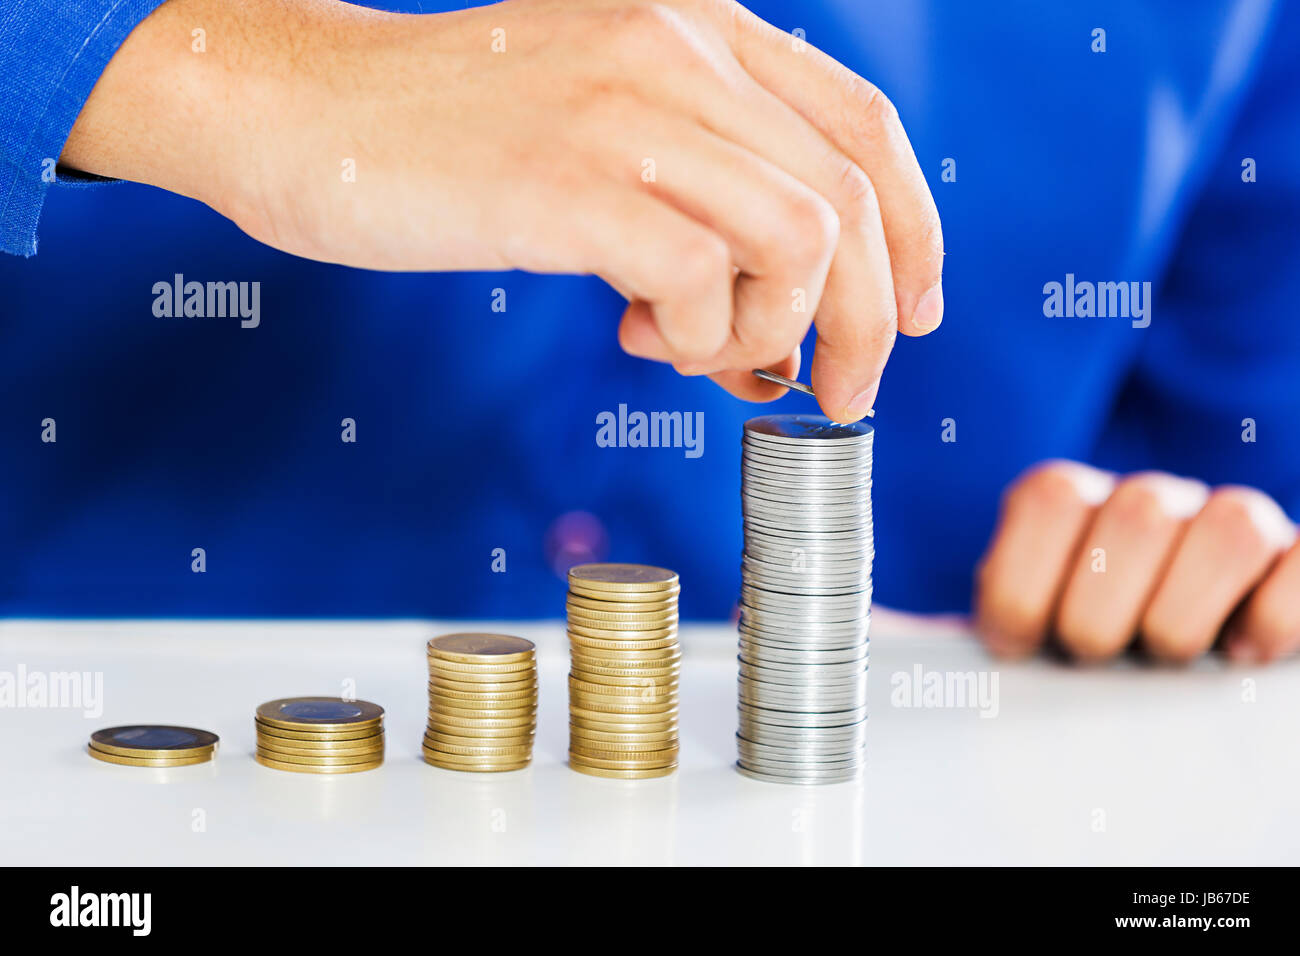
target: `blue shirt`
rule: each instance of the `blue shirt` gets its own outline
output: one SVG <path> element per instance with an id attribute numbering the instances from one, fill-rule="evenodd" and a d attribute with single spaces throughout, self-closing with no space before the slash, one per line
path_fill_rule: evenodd
<path id="1" fill-rule="evenodd" d="M 556 569 L 587 556 L 669 565 L 682 573 L 684 614 L 720 618 L 731 613 L 739 582 L 739 437 L 745 418 L 773 409 L 812 410 L 802 395 L 760 408 L 616 349 L 620 297 L 593 279 L 504 274 L 378 274 L 298 260 L 260 245 L 194 202 L 137 185 L 48 192 L 37 257 L 0 256 L 0 615 L 560 616 L 564 597 Z M 1263 488 L 1300 516 L 1300 327 L 1293 315 L 1300 284 L 1300 145 L 1297 7 L 1260 0 L 1220 4 L 1100 3 L 1086 11 L 1029 2 L 864 4 L 851 0 L 753 4 L 758 14 L 814 43 L 882 87 L 898 106 L 944 219 L 946 322 L 931 337 L 899 340 L 877 403 L 875 462 L 876 600 L 915 610 L 962 610 L 1004 486 L 1029 464 L 1057 455 L 1123 470 L 1153 468 Z M 32 253 L 42 202 L 41 160 L 56 155 L 100 69 L 153 2 L 6 0 L 0 54 L 0 242 L 8 252 Z M 620 411 L 703 413 L 702 455 L 680 448 L 600 447 L 598 419 Z M 259 321 L 156 315 L 156 302 L 178 274 L 187 282 L 260 282 Z M 1046 285 L 1151 282 L 1149 326 L 1131 318 L 1046 315 Z"/>

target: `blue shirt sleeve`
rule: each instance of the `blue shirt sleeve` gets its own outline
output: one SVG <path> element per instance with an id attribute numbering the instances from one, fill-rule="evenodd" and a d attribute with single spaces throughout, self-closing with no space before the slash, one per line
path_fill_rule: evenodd
<path id="1" fill-rule="evenodd" d="M 46 190 L 51 181 L 92 181 L 96 178 L 56 169 L 56 163 L 77 116 L 105 67 L 132 30 L 164 0 L 5 0 L 0 7 L 0 251 L 29 256 L 37 251 L 36 229 Z"/>
<path id="2" fill-rule="evenodd" d="M 1208 169 L 1204 187 L 1190 212 L 1158 295 L 1134 378 L 1120 402 L 1112 427 L 1131 433 L 1147 450 L 1146 462 L 1125 462 L 1132 467 L 1159 467 L 1201 478 L 1213 484 L 1247 484 L 1268 492 L 1300 521 L 1300 456 L 1297 452 L 1297 426 L 1300 422 L 1300 324 L 1295 317 L 1300 297 L 1300 178 L 1300 73 L 1294 58 L 1300 43 L 1300 6 L 1284 3 L 1274 23 L 1268 49 L 1234 123 Z"/>

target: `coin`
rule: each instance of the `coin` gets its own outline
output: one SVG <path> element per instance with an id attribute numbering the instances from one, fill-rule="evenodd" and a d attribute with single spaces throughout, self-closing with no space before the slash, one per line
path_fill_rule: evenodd
<path id="1" fill-rule="evenodd" d="M 483 659 L 495 662 L 509 662 L 526 660 L 535 657 L 535 645 L 530 641 L 515 636 L 486 633 L 457 633 L 434 638 L 428 644 L 428 651 L 432 655 L 449 660 L 473 664 Z"/>
<path id="2" fill-rule="evenodd" d="M 105 762 L 128 766 L 150 767 L 161 768 L 186 766 L 209 762 L 212 758 L 212 753 L 202 754 L 185 757 L 157 758 L 151 757 L 132 757 L 109 753 L 88 745 L 87 753 L 95 759 Z"/>
<path id="3" fill-rule="evenodd" d="M 819 783 L 850 779 L 865 763 L 866 682 L 873 545 L 870 501 L 873 428 L 863 423 L 845 426 L 816 415 L 769 415 L 748 421 L 742 439 L 742 505 L 744 536 L 739 641 L 737 768 L 749 776 L 776 782 Z"/>
<path id="4" fill-rule="evenodd" d="M 382 725 L 364 726 L 358 729 L 343 731 L 300 731 L 270 726 L 255 718 L 255 726 L 258 734 L 268 734 L 279 738 L 312 741 L 332 741 L 361 740 L 382 735 Z"/>
<path id="5" fill-rule="evenodd" d="M 676 763 L 664 767 L 642 770 L 608 770 L 577 762 L 570 759 L 570 767 L 576 771 L 591 776 L 619 779 L 644 779 L 668 776 L 676 771 L 677 767 Z"/>
<path id="6" fill-rule="evenodd" d="M 521 768 L 530 762 L 536 726 L 538 684 L 535 649 L 532 642 L 508 635 L 467 633 L 435 638 L 429 642 L 429 716 L 421 747 L 426 763 L 446 769 L 487 772 Z"/>
<path id="7" fill-rule="evenodd" d="M 175 759 L 189 757 L 211 757 L 219 741 L 218 736 L 205 730 L 167 725 L 128 725 L 98 730 L 91 735 L 90 746 L 103 753 L 126 757 Z"/>
<path id="8" fill-rule="evenodd" d="M 569 752 L 570 763 L 604 770 L 635 770 L 658 769 L 668 766 L 675 766 L 677 762 L 677 753 L 676 749 L 642 759 L 621 759 L 619 754 L 611 754 L 604 758 L 594 758 L 572 748 Z"/>
<path id="9" fill-rule="evenodd" d="M 678 585 L 678 574 L 667 569 L 639 564 L 589 563 L 575 566 L 568 571 L 569 581 L 578 583 L 589 588 L 632 591 L 643 590 L 654 591 Z"/>
<path id="10" fill-rule="evenodd" d="M 382 759 L 371 762 L 333 765 L 309 765 L 297 764 L 274 759 L 259 751 L 254 755 L 256 761 L 264 766 L 273 769 L 293 772 L 326 774 L 359 772 L 374 769 L 382 765 Z"/>
<path id="11" fill-rule="evenodd" d="M 257 720 L 266 725 L 290 730 L 323 732 L 332 730 L 345 731 L 380 725 L 384 712 L 382 707 L 365 701 L 349 701 L 338 698 L 320 697 L 304 697 L 274 700 L 263 704 L 257 708 Z"/>
<path id="12" fill-rule="evenodd" d="M 350 765 L 360 763 L 371 763 L 382 758 L 382 750 L 376 753 L 356 755 L 338 756 L 331 755 L 327 756 L 290 754 L 264 747 L 259 744 L 255 752 L 278 762 L 304 766 L 330 767 Z"/>

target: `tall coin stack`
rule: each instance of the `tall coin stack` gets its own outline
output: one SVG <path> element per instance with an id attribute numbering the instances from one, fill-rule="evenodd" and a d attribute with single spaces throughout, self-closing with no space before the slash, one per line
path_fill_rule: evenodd
<path id="1" fill-rule="evenodd" d="M 762 780 L 799 784 L 830 783 L 854 778 L 865 764 L 866 687 L 873 545 L 870 495 L 873 429 L 869 424 L 841 425 L 816 415 L 772 415 L 753 419 L 745 425 L 742 452 L 742 498 L 744 530 L 740 616 L 738 770 Z"/>
<path id="2" fill-rule="evenodd" d="M 302 773 L 337 774 L 364 771 L 379 767 L 383 761 L 384 752 L 383 707 L 364 701 L 322 697 L 304 697 L 270 701 L 258 707 L 255 719 L 257 738 L 256 761 L 273 769 Z"/>
<path id="3" fill-rule="evenodd" d="M 570 767 L 593 776 L 630 779 L 665 776 L 676 770 L 678 754 L 678 680 L 681 657 L 677 637 L 679 583 L 677 574 L 666 569 L 632 564 L 584 564 L 570 569 L 566 609 L 571 650 L 570 695 Z"/>
<path id="4" fill-rule="evenodd" d="M 531 762 L 536 725 L 538 686 L 535 644 L 519 637 L 484 633 L 458 633 L 435 638 L 428 643 L 429 685 L 429 718 L 422 745 L 424 760 L 433 766 L 462 771 L 495 772 L 523 769 Z"/>

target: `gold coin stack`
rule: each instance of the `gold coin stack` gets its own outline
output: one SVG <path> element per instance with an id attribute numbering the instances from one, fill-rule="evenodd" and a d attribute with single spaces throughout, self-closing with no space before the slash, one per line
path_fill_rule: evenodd
<path id="1" fill-rule="evenodd" d="M 666 569 L 632 564 L 584 564 L 570 569 L 566 609 L 571 650 L 570 695 L 570 767 L 593 776 L 630 779 L 665 776 L 676 770 L 678 754 L 678 678 L 681 660 L 677 637 L 679 583 L 677 574 Z"/>
<path id="2" fill-rule="evenodd" d="M 384 750 L 383 708 L 373 703 L 324 697 L 304 697 L 270 701 L 258 707 L 255 719 L 257 738 L 256 760 L 265 766 L 279 770 L 304 773 L 329 774 L 351 773 L 377 768 L 383 763 Z"/>
<path id="3" fill-rule="evenodd" d="M 129 766 L 143 766 L 161 768 L 192 765 L 212 761 L 219 738 L 210 732 L 198 729 L 165 725 L 131 725 L 104 729 L 93 733 L 88 744 L 88 754 L 94 758 L 105 762 Z"/>
<path id="4" fill-rule="evenodd" d="M 536 727 L 538 685 L 535 645 L 526 639 L 507 635 L 480 633 L 458 633 L 435 638 L 428 643 L 429 685 L 429 719 L 421 747 L 426 763 L 446 769 L 481 772 L 498 772 L 522 769 L 530 763 Z"/>

